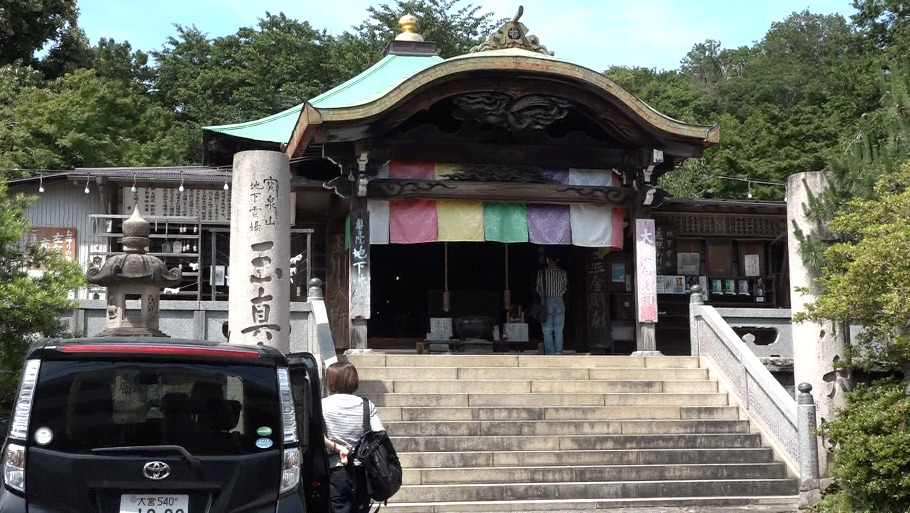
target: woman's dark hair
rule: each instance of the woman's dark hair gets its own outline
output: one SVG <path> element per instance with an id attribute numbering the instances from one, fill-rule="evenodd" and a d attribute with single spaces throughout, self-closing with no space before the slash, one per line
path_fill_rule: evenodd
<path id="1" fill-rule="evenodd" d="M 354 365 L 347 361 L 337 361 L 329 366 L 326 370 L 326 385 L 330 394 L 340 393 L 345 394 L 353 394 L 359 388 L 359 379 L 357 371 Z"/>

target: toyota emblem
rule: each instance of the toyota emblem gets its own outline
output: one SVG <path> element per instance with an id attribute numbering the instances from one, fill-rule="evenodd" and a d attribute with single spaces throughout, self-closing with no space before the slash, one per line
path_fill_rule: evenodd
<path id="1" fill-rule="evenodd" d="M 170 467 L 166 463 L 159 461 L 152 461 L 145 464 L 143 471 L 145 477 L 154 480 L 160 480 L 170 476 Z"/>

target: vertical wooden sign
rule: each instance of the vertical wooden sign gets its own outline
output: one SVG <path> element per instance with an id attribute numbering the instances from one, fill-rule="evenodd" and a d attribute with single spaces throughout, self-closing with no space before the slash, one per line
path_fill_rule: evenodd
<path id="1" fill-rule="evenodd" d="M 608 292 L 609 278 L 606 266 L 606 260 L 597 256 L 596 252 L 592 251 L 586 255 L 586 281 L 587 327 L 588 343 L 590 348 L 599 348 L 606 347 L 610 342 L 609 311 L 609 297 Z"/>
<path id="2" fill-rule="evenodd" d="M 636 219 L 636 235 L 635 239 L 636 265 L 636 289 L 637 319 L 639 323 L 649 322 L 653 323 L 657 322 L 657 293 L 656 282 L 657 278 L 656 257 L 655 224 L 653 219 Z"/>

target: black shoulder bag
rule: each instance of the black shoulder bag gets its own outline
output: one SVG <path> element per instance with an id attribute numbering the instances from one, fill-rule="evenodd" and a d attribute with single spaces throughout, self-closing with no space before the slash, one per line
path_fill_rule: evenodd
<path id="1" fill-rule="evenodd" d="M 369 402 L 364 398 L 363 403 L 363 425 L 364 433 L 354 446 L 349 457 L 349 462 L 362 470 L 367 488 L 367 495 L 373 500 L 379 502 L 385 502 L 399 490 L 402 484 L 402 469 L 398 456 L 386 431 L 371 431 Z"/>

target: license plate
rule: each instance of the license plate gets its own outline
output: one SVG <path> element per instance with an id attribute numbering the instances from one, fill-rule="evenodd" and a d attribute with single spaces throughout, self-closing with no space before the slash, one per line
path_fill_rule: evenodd
<path id="1" fill-rule="evenodd" d="M 184 494 L 180 495 L 140 494 L 121 494 L 120 513 L 188 513 L 189 496 Z"/>

